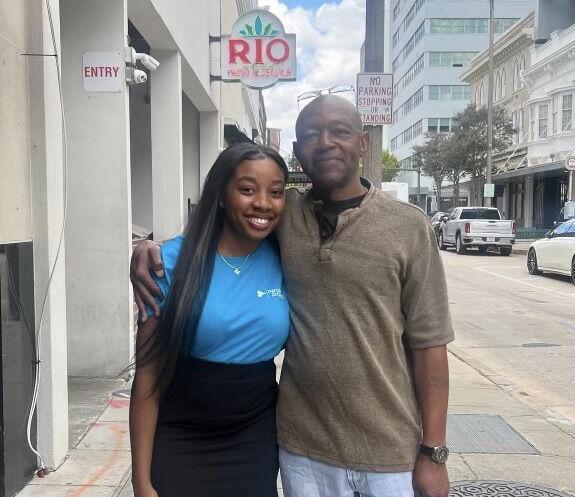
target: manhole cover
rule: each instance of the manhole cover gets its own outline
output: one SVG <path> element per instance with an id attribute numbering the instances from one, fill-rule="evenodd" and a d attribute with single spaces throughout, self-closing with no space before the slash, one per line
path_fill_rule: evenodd
<path id="1" fill-rule="evenodd" d="M 453 414 L 448 416 L 447 423 L 447 445 L 452 452 L 457 453 L 514 454 L 540 454 L 534 447 L 498 415 Z"/>
<path id="2" fill-rule="evenodd" d="M 523 483 L 500 481 L 464 481 L 452 483 L 449 495 L 451 497 L 574 497 L 556 490 Z"/>

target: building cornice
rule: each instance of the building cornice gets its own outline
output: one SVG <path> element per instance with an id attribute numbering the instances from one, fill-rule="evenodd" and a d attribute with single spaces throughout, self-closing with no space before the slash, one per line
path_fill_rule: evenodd
<path id="1" fill-rule="evenodd" d="M 494 60 L 495 64 L 499 63 L 505 60 L 510 56 L 532 45 L 534 38 L 534 13 L 532 13 L 517 23 L 507 31 L 495 42 L 494 49 Z M 472 60 L 471 67 L 460 76 L 460 80 L 470 83 L 478 79 L 488 72 L 489 56 L 489 50 L 487 49 L 477 55 Z"/>
<path id="2" fill-rule="evenodd" d="M 564 65 L 564 62 L 575 57 L 575 40 L 574 40 L 562 48 L 539 61 L 534 64 L 522 74 L 522 78 L 528 86 L 532 87 L 536 78 L 543 73 L 549 73 L 551 78 L 555 76 L 557 72 L 557 69 Z"/>

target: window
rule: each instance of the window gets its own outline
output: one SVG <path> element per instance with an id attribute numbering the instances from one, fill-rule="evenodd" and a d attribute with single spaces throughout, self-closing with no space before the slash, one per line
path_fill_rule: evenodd
<path id="1" fill-rule="evenodd" d="M 569 232 L 570 232 L 570 228 L 575 222 L 575 221 L 571 220 L 565 222 L 556 228 L 553 232 L 553 236 L 558 236 L 563 235 Z"/>
<path id="2" fill-rule="evenodd" d="M 500 34 L 506 31 L 516 23 L 518 19 L 510 18 L 512 19 L 496 19 L 495 22 L 495 27 L 494 31 L 496 34 Z"/>
<path id="3" fill-rule="evenodd" d="M 518 59 L 516 59 L 513 66 L 513 90 L 514 92 L 520 89 L 520 74 L 519 63 Z"/>
<path id="4" fill-rule="evenodd" d="M 548 137 L 548 131 L 549 109 L 549 104 L 545 103 L 538 106 L 539 117 L 538 115 L 538 135 L 539 139 L 543 139 Z"/>
<path id="5" fill-rule="evenodd" d="M 554 97 L 551 102 L 552 104 L 551 126 L 551 134 L 554 134 L 553 135 L 557 133 L 557 128 L 558 106 L 558 98 Z"/>
<path id="6" fill-rule="evenodd" d="M 506 86 L 507 82 L 506 77 L 506 73 L 505 69 L 503 69 L 501 75 L 501 83 L 500 94 L 500 98 L 503 99 L 506 97 Z"/>
<path id="7" fill-rule="evenodd" d="M 520 73 L 520 77 L 521 79 L 521 72 L 526 70 L 526 59 L 524 55 L 521 60 L 521 62 L 519 68 Z M 519 82 L 519 88 L 523 88 L 524 86 L 524 84 L 522 80 L 520 79 Z"/>
<path id="8" fill-rule="evenodd" d="M 402 51 L 403 53 L 403 60 L 405 60 L 418 44 L 423 38 L 425 33 L 425 22 L 422 22 L 418 29 L 416 31 L 407 43 Z"/>
<path id="9" fill-rule="evenodd" d="M 423 133 L 423 124 L 422 119 L 407 129 L 402 133 L 391 141 L 392 149 L 394 149 L 397 145 L 398 140 L 401 139 L 401 144 L 405 144 L 409 142 L 418 136 Z"/>
<path id="10" fill-rule="evenodd" d="M 519 143 L 519 129 L 518 131 L 519 126 L 518 125 L 519 114 L 517 111 L 512 113 L 512 125 L 514 130 L 513 139 L 513 144 L 516 145 Z"/>
<path id="11" fill-rule="evenodd" d="M 402 89 L 408 86 L 424 68 L 424 57 L 423 54 L 405 74 L 394 86 L 394 96 L 398 96 L 400 88 Z"/>
<path id="12" fill-rule="evenodd" d="M 475 18 L 464 18 L 462 19 L 431 19 L 430 29 L 430 33 L 435 34 L 480 34 L 489 32 L 489 19 L 485 18 L 473 19 Z M 515 17 L 510 19 L 495 19 L 494 28 L 495 34 L 501 34 L 517 22 Z"/>
<path id="13" fill-rule="evenodd" d="M 494 97 L 495 101 L 498 101 L 500 97 L 501 93 L 501 77 L 499 72 L 496 73 L 495 84 L 495 93 Z"/>
<path id="14" fill-rule="evenodd" d="M 415 93 L 399 108 L 397 112 L 400 112 L 402 117 L 408 114 L 416 107 L 424 101 L 423 87 Z"/>
<path id="15" fill-rule="evenodd" d="M 572 122 L 573 118 L 573 97 L 572 93 L 567 95 L 563 95 L 562 100 L 562 131 L 571 131 L 573 128 Z"/>
<path id="16" fill-rule="evenodd" d="M 472 60 L 478 52 L 430 52 L 430 67 L 466 67 L 470 66 Z"/>
<path id="17" fill-rule="evenodd" d="M 569 228 L 568 231 L 569 236 L 575 236 L 575 222 L 573 222 Z"/>
<path id="18" fill-rule="evenodd" d="M 480 208 L 476 208 L 474 209 L 464 209 L 461 211 L 461 215 L 458 219 L 472 220 L 476 219 L 499 220 L 501 219 L 498 209 Z"/>
<path id="19" fill-rule="evenodd" d="M 430 85 L 429 88 L 429 100 L 454 100 L 458 101 L 470 99 L 470 90 L 469 86 L 465 85 Z"/>
<path id="20" fill-rule="evenodd" d="M 427 131 L 431 133 L 440 132 L 445 133 L 443 132 L 448 132 L 456 128 L 451 118 L 428 118 L 428 126 Z"/>
<path id="21" fill-rule="evenodd" d="M 392 68 L 394 72 L 398 69 L 400 61 L 400 57 L 399 56 L 395 58 L 392 64 Z"/>
<path id="22" fill-rule="evenodd" d="M 531 106 L 530 109 L 530 141 L 534 141 L 535 139 L 535 106 Z"/>
<path id="23" fill-rule="evenodd" d="M 399 28 L 394 34 L 392 44 L 395 47 L 397 44 L 399 40 Z"/>
<path id="24" fill-rule="evenodd" d="M 480 104 L 482 107 L 485 103 L 485 89 L 484 82 L 481 82 L 480 87 Z"/>
<path id="25" fill-rule="evenodd" d="M 403 31 L 406 31 L 409 26 L 412 22 L 419 11 L 424 4 L 426 0 L 416 0 L 411 8 L 406 15 L 402 23 Z"/>

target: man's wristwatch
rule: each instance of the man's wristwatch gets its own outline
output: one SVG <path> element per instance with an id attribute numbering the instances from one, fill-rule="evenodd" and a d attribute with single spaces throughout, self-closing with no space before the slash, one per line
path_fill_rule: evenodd
<path id="1" fill-rule="evenodd" d="M 435 463 L 440 464 L 444 464 L 447 460 L 449 456 L 449 450 L 446 446 L 442 446 L 430 447 L 423 444 L 420 444 L 419 452 L 430 457 Z"/>

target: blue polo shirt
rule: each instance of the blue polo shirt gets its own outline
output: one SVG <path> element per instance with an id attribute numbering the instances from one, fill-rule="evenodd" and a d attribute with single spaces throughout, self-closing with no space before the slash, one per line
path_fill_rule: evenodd
<path id="1" fill-rule="evenodd" d="M 192 342 L 184 338 L 183 353 L 200 359 L 225 363 L 249 364 L 272 359 L 282 350 L 287 339 L 289 330 L 289 306 L 285 290 L 279 254 L 273 243 L 268 240 L 264 240 L 241 267 L 240 275 L 235 274 L 233 269 L 227 265 L 218 253 L 215 258 L 213 272 L 204 306 L 198 324 L 195 338 Z M 164 295 L 168 293 L 177 259 L 183 242 L 183 237 L 179 236 L 162 245 L 161 252 L 165 273 L 163 278 L 154 277 Z M 237 267 L 244 261 L 246 257 L 225 257 L 227 262 Z"/>

